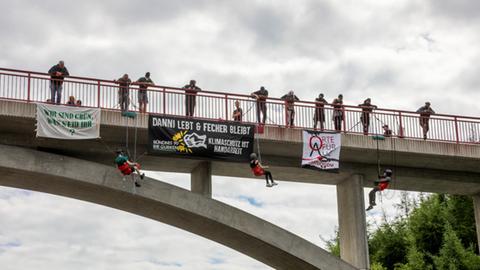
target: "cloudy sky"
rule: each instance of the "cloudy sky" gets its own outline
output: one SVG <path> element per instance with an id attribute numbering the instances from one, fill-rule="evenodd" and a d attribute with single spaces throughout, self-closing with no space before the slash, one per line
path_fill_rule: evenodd
<path id="1" fill-rule="evenodd" d="M 347 104 L 357 104 L 367 97 L 382 107 L 415 110 L 428 99 L 437 112 L 477 116 L 480 78 L 478 45 L 480 41 L 480 2 L 463 0 L 347 1 L 294 0 L 288 1 L 204 1 L 200 0 L 170 1 L 21 1 L 0 1 L 0 35 L 0 67 L 13 68 L 45 72 L 60 59 L 64 60 L 72 75 L 113 79 L 127 72 L 135 79 L 150 71 L 156 84 L 180 87 L 193 77 L 203 89 L 249 93 L 264 84 L 273 96 L 279 97 L 292 88 L 302 100 L 311 100 L 323 91 L 329 101 L 342 92 Z M 268 267 L 220 245 L 179 230 L 149 220 L 106 208 L 59 197 L 5 188 L 0 188 L 0 264 L 3 269 L 30 269 L 40 265 L 47 269 L 215 269 L 268 269 Z M 258 188 L 264 183 L 227 178 L 215 178 L 214 193 L 216 198 L 244 209 L 296 233 L 319 245 L 324 245 L 318 235 L 331 236 L 337 223 L 334 187 L 285 183 L 274 189 Z M 188 176 L 160 174 L 160 178 L 185 186 Z M 375 212 L 368 219 L 377 220 Z"/>

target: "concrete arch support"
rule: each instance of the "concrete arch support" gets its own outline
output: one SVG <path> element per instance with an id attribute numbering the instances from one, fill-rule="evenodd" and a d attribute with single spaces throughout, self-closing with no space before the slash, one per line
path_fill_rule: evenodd
<path id="1" fill-rule="evenodd" d="M 77 159 L 24 148 L 0 145 L 0 185 L 39 191 L 78 199 L 122 210 L 162 222 L 193 233 L 222 244 L 277 269 L 291 269 L 353 270 L 358 269 L 342 260 L 337 258 L 321 248 L 279 227 L 245 212 L 200 194 L 152 179 L 145 178 L 136 193 L 132 193 L 132 181 L 127 178 L 125 182 L 114 167 Z"/>

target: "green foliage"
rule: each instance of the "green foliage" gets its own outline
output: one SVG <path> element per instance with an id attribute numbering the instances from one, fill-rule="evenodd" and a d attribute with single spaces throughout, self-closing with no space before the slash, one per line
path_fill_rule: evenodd
<path id="1" fill-rule="evenodd" d="M 421 194 L 416 200 L 411 198 L 408 193 L 402 193 L 400 203 L 396 205 L 398 213 L 390 223 L 384 216 L 384 223 L 369 234 L 369 245 L 371 265 L 371 270 L 480 270 L 480 257 L 476 255 L 478 247 L 472 198 L 466 196 L 428 195 Z M 338 231 L 336 231 L 335 238 L 325 241 L 328 250 L 336 256 L 340 256 L 340 251 Z"/>
<path id="2" fill-rule="evenodd" d="M 473 201 L 470 197 L 466 196 L 461 196 L 455 195 L 449 197 L 446 212 L 447 210 L 447 218 L 453 229 L 460 240 L 465 247 L 473 246 L 471 248 L 477 252 L 478 248 L 476 234 L 475 219 L 473 205 Z"/>
<path id="3" fill-rule="evenodd" d="M 480 270 L 480 257 L 476 255 L 478 248 L 472 199 L 466 196 L 426 195 L 420 196 L 416 201 L 409 198 L 407 194 L 401 194 L 401 202 L 397 205 L 398 213 L 393 222 L 386 222 L 370 233 L 369 242 L 372 269 L 383 270 Z"/>
<path id="4" fill-rule="evenodd" d="M 394 265 L 400 263 L 405 263 L 407 254 L 408 244 L 406 237 L 407 232 L 406 223 L 401 220 L 390 224 L 387 222 L 378 228 L 369 240 L 369 248 L 372 262 L 379 262 L 388 269 L 394 269 Z"/>
<path id="5" fill-rule="evenodd" d="M 384 267 L 379 263 L 376 262 L 372 264 L 370 269 L 373 270 L 388 270 L 388 269 Z"/>
<path id="6" fill-rule="evenodd" d="M 328 240 L 324 240 L 325 243 L 328 251 L 334 255 L 338 257 L 340 257 L 340 251 L 339 238 L 339 234 L 337 229 L 335 232 L 335 237 L 332 237 L 334 238 Z"/>
<path id="7" fill-rule="evenodd" d="M 408 261 L 406 264 L 397 264 L 395 268 L 393 269 L 398 270 L 429 270 L 433 269 L 432 265 L 428 264 L 425 259 L 425 254 L 417 250 L 415 246 L 410 246 L 409 248 L 407 257 Z"/>
<path id="8" fill-rule="evenodd" d="M 408 221 L 409 227 L 409 231 L 413 240 L 413 243 L 419 251 L 428 255 L 435 254 L 439 252 L 442 242 L 444 229 L 444 225 L 446 220 L 445 207 L 445 198 L 441 195 L 433 195 L 421 204 L 421 206 L 414 210 L 410 216 Z M 427 260 L 430 256 L 426 256 Z"/>
<path id="9" fill-rule="evenodd" d="M 470 250 L 465 249 L 460 240 L 457 236 L 451 225 L 447 223 L 445 227 L 444 238 L 442 246 L 439 253 L 439 256 L 435 256 L 434 259 L 436 269 L 441 270 L 480 270 L 480 257 L 477 256 Z"/>

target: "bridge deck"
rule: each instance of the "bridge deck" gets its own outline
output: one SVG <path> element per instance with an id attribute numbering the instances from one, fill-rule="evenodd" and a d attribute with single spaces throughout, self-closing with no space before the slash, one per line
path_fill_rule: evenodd
<path id="1" fill-rule="evenodd" d="M 475 194 L 480 192 L 480 146 L 475 144 L 462 144 L 394 138 L 379 142 L 381 165 L 395 168 L 397 179 L 393 184 L 393 188 L 404 190 L 458 194 Z M 301 150 L 301 130 L 267 126 L 264 134 L 258 134 L 263 161 L 270 166 L 276 179 L 288 181 L 294 181 L 324 184 L 336 184 L 358 173 L 365 175 L 367 187 L 371 185 L 376 176 L 376 154 L 377 142 L 369 136 L 350 134 L 342 134 L 341 170 L 339 174 L 321 172 L 300 168 Z M 128 120 L 120 115 L 119 111 L 102 110 L 101 140 L 73 141 L 63 141 L 34 137 L 35 123 L 35 104 L 0 100 L 0 143 L 28 147 L 33 147 L 106 164 L 112 164 L 112 155 L 108 148 L 111 150 L 125 145 L 125 125 L 135 126 L 134 120 Z M 138 115 L 138 137 L 137 152 L 144 169 L 177 172 L 190 172 L 202 160 L 194 159 L 143 155 L 147 148 L 147 115 Z M 214 175 L 253 178 L 248 164 L 230 162 L 212 161 L 212 172 Z"/>

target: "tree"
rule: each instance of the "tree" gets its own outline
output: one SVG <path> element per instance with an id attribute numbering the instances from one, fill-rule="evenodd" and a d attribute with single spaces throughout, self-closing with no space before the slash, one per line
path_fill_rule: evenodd
<path id="1" fill-rule="evenodd" d="M 436 269 L 441 270 L 480 270 L 480 257 L 476 256 L 471 249 L 465 249 L 460 240 L 457 236 L 451 225 L 448 222 L 445 227 L 445 230 L 443 238 L 443 243 L 438 256 L 434 256 L 434 262 Z"/>
<path id="2" fill-rule="evenodd" d="M 339 233 L 338 229 L 335 229 L 335 236 L 332 238 L 328 240 L 326 240 L 320 236 L 323 241 L 325 242 L 327 250 L 334 255 L 338 257 L 340 257 L 340 252 L 339 237 Z"/>
<path id="3" fill-rule="evenodd" d="M 470 247 L 478 253 L 478 248 L 476 234 L 475 218 L 474 214 L 473 203 L 472 198 L 467 196 L 451 195 L 449 198 L 447 205 L 447 220 L 451 225 L 457 236 L 462 243 L 464 247 Z"/>
<path id="4" fill-rule="evenodd" d="M 414 244 L 418 250 L 420 252 L 425 254 L 428 263 L 433 263 L 431 256 L 438 253 L 441 248 L 444 230 L 444 225 L 446 220 L 445 216 L 446 216 L 444 209 L 445 205 L 445 196 L 441 195 L 433 195 L 424 201 L 418 208 L 413 211 L 408 220 L 409 228 L 409 234 L 410 232 Z"/>
<path id="5" fill-rule="evenodd" d="M 390 224 L 388 222 L 381 225 L 371 236 L 369 240 L 369 248 L 371 261 L 379 263 L 387 269 L 393 270 L 396 264 L 401 263 L 406 263 L 407 257 L 408 243 L 406 237 L 407 232 L 406 223 L 404 220 L 399 220 Z"/>

